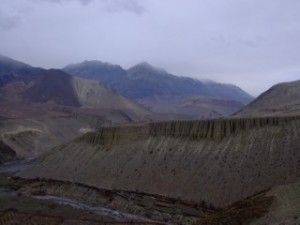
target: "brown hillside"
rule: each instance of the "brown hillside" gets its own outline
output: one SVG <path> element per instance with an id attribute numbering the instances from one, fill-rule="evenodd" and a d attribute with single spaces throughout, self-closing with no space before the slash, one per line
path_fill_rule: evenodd
<path id="1" fill-rule="evenodd" d="M 296 182 L 300 175 L 300 135 L 300 117 L 271 117 L 269 118 L 232 119 L 197 121 L 155 123 L 138 126 L 102 128 L 97 132 L 91 132 L 66 145 L 57 148 L 42 156 L 36 165 L 21 173 L 21 176 L 30 178 L 41 177 L 74 181 L 101 188 L 128 190 L 179 198 L 197 203 L 205 202 L 215 207 L 224 207 L 274 186 Z"/>
<path id="2" fill-rule="evenodd" d="M 283 83 L 275 85 L 267 91 L 262 94 L 255 100 L 237 113 L 238 116 L 259 116 L 282 115 L 299 115 L 300 109 L 300 81 L 295 81 L 293 82 Z"/>
<path id="3" fill-rule="evenodd" d="M 45 70 L 41 76 L 33 80 L 34 85 L 28 89 L 22 94 L 24 99 L 28 100 L 32 102 L 53 103 L 60 105 L 73 106 L 80 106 L 80 103 L 76 97 L 76 93 L 73 87 L 71 82 L 72 76 L 62 71 L 58 70 Z"/>

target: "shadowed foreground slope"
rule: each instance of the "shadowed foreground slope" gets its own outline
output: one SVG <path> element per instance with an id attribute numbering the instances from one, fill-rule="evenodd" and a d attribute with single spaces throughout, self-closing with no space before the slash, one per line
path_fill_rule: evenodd
<path id="1" fill-rule="evenodd" d="M 156 123 L 137 126 L 103 128 L 96 132 L 90 132 L 70 143 L 56 148 L 42 156 L 35 166 L 24 171 L 20 175 L 27 178 L 42 177 L 79 182 L 100 188 L 136 191 L 184 199 L 199 203 L 203 202 L 214 207 L 224 207 L 274 186 L 296 182 L 300 174 L 300 135 L 300 117 L 274 118 L 230 119 L 198 121 Z"/>

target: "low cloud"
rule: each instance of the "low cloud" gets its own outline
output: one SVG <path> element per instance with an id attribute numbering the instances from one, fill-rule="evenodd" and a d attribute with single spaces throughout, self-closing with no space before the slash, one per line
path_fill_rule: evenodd
<path id="1" fill-rule="evenodd" d="M 62 67 L 70 63 L 74 63 L 87 59 L 97 59 L 122 65 L 127 68 L 140 61 L 145 60 L 154 65 L 165 69 L 171 73 L 183 76 L 191 76 L 202 79 L 206 78 L 221 82 L 237 84 L 254 95 L 261 93 L 275 83 L 293 79 L 299 79 L 300 63 L 300 0 L 212 0 L 191 0 L 187 1 L 177 0 L 14 0 L 1 0 L 0 11 L 0 48 L 2 53 L 34 65 L 48 68 L 53 67 Z"/>
<path id="2" fill-rule="evenodd" d="M 58 3 L 60 4 L 68 2 L 77 1 L 83 4 L 84 5 L 90 4 L 89 3 L 93 0 L 33 0 L 31 1 L 38 2 L 43 2 Z"/>
<path id="3" fill-rule="evenodd" d="M 138 1 L 134 0 L 112 0 L 110 1 L 106 0 L 103 2 L 106 2 L 107 6 L 106 8 L 110 11 L 115 12 L 128 11 L 139 15 L 145 12 L 146 11 L 144 7 Z"/>
<path id="4" fill-rule="evenodd" d="M 139 15 L 146 11 L 144 6 L 140 4 L 141 3 L 137 0 L 33 0 L 31 1 L 38 2 L 45 2 L 56 3 L 61 4 L 71 2 L 75 2 L 75 1 L 79 2 L 83 5 L 88 5 L 91 3 L 100 3 L 106 11 L 113 12 L 118 12 L 127 11 Z"/>
<path id="5" fill-rule="evenodd" d="M 19 23 L 20 22 L 18 17 L 14 16 L 7 15 L 6 13 L 1 10 L 0 11 L 0 28 L 1 30 L 5 30 L 5 31 L 13 29 L 17 27 L 18 27 Z"/>

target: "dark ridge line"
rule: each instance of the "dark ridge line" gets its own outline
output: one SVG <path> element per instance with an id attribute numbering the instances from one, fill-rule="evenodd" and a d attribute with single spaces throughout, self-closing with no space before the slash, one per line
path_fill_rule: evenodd
<path id="1" fill-rule="evenodd" d="M 92 144 L 100 144 L 105 145 L 121 143 L 142 139 L 145 139 L 149 137 L 158 137 L 160 136 L 176 138 L 188 138 L 192 140 L 205 139 L 211 139 L 215 141 L 220 141 L 229 136 L 245 130 L 248 130 L 256 128 L 261 128 L 267 126 L 279 126 L 295 120 L 300 120 L 300 116 L 288 116 L 284 117 L 267 117 L 245 118 L 229 118 L 205 120 L 185 121 L 176 121 L 158 122 L 139 125 L 104 127 L 95 132 L 89 132 L 77 139 L 76 141 L 79 142 L 83 141 Z"/>
<path id="2" fill-rule="evenodd" d="M 82 183 L 70 181 L 71 180 L 60 180 L 49 178 L 38 177 L 30 179 L 28 178 L 24 178 L 17 176 L 13 176 L 9 178 L 17 182 L 21 182 L 21 184 L 19 185 L 26 184 L 36 182 L 43 182 L 46 186 L 47 182 L 52 183 L 56 185 L 73 185 L 84 188 L 93 190 L 94 191 L 98 192 L 104 195 L 114 195 L 112 194 L 120 195 L 127 194 L 144 195 L 148 197 L 152 197 L 156 198 L 161 199 L 167 202 L 178 203 L 197 209 L 199 208 L 209 210 L 217 210 L 217 208 L 207 207 L 200 205 L 195 202 L 191 201 L 186 201 L 178 198 L 174 198 L 157 194 L 147 193 L 146 192 L 130 191 L 119 189 L 110 189 L 100 188 Z M 206 204 L 208 203 L 203 203 Z"/>
<path id="3" fill-rule="evenodd" d="M 207 203 L 207 202 L 203 201 L 199 203 L 191 201 L 186 201 L 179 198 L 174 198 L 157 194 L 135 191 L 131 191 L 119 189 L 110 189 L 100 188 L 82 183 L 70 181 L 71 180 L 60 180 L 49 178 L 45 178 L 37 177 L 32 179 L 24 178 L 16 176 L 13 176 L 9 178 L 22 183 L 19 185 L 25 184 L 29 184 L 35 182 L 44 182 L 45 186 L 49 182 L 58 185 L 73 185 L 81 187 L 95 191 L 100 193 L 104 195 L 108 195 L 110 196 L 114 194 L 119 195 L 127 194 L 144 195 L 150 197 L 158 198 L 163 200 L 166 202 L 170 202 L 175 203 L 177 202 L 183 205 L 197 209 L 205 210 L 211 212 L 218 212 L 226 208 L 230 208 L 239 203 L 256 197 L 262 195 L 264 195 L 273 188 L 270 187 L 266 188 L 244 198 L 244 199 L 236 201 L 225 207 L 220 208 Z"/>

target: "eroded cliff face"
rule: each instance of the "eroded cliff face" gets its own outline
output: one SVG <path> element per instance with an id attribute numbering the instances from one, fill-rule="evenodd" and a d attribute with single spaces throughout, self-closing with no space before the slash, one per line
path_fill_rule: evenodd
<path id="1" fill-rule="evenodd" d="M 141 125 L 106 127 L 101 128 L 96 132 L 91 132 L 84 135 L 76 141 L 83 141 L 92 144 L 120 144 L 124 142 L 128 142 L 141 139 L 146 139 L 150 137 L 162 137 L 183 138 L 187 138 L 192 140 L 203 139 L 211 139 L 215 141 L 219 141 L 231 135 L 242 131 L 261 128 L 267 126 L 281 126 L 288 122 L 300 119 L 297 117 L 268 117 L 264 118 L 251 118 L 229 119 L 218 119 L 194 121 L 177 121 L 159 122 Z M 300 126 L 299 131 L 300 133 Z"/>
<path id="2" fill-rule="evenodd" d="M 176 138 L 188 138 L 193 140 L 202 139 L 211 139 L 215 141 L 220 141 L 225 138 L 233 134 L 243 131 L 252 129 L 261 128 L 267 126 L 275 126 L 296 119 L 292 117 L 280 118 L 271 118 L 256 118 L 228 119 L 208 120 L 200 121 L 179 121 L 171 123 L 167 122 L 151 124 L 150 127 L 150 131 L 149 135 L 155 137 L 162 136 L 166 136 Z"/>
<path id="3" fill-rule="evenodd" d="M 90 132 L 70 143 L 52 150 L 41 157 L 35 166 L 24 171 L 20 175 L 28 178 L 41 177 L 73 181 L 101 188 L 144 192 L 179 198 L 197 203 L 203 203 L 217 207 L 223 207 L 277 185 L 296 182 L 300 175 L 300 117 L 269 117 L 271 118 L 227 119 L 196 121 L 183 121 L 165 122 L 125 127 L 117 127 L 103 128 L 96 132 Z"/>

